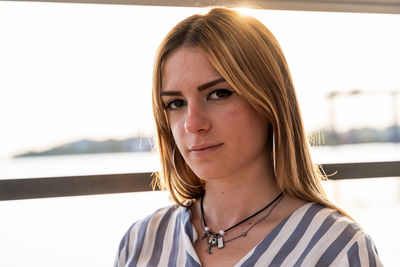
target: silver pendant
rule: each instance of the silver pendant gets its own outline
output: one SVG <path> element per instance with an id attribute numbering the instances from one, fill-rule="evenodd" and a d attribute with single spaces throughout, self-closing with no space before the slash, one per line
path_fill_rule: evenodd
<path id="1" fill-rule="evenodd" d="M 218 239 L 218 248 L 220 249 L 224 247 L 224 243 L 223 238 L 221 235 Z"/>
<path id="2" fill-rule="evenodd" d="M 213 247 L 217 246 L 218 240 L 217 236 L 215 235 L 211 235 L 208 240 L 208 244 L 209 244 L 207 249 L 207 253 L 210 254 L 212 254 L 211 249 Z"/>
<path id="3" fill-rule="evenodd" d="M 217 246 L 217 236 L 213 235 L 211 236 L 210 236 L 208 241 L 209 245 L 211 245 L 213 247 Z"/>

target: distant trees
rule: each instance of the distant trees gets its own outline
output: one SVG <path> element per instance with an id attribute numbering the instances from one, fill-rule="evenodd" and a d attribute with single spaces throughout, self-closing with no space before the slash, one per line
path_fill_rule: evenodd
<path id="1" fill-rule="evenodd" d="M 318 132 L 313 132 L 310 136 L 310 138 L 312 145 L 317 145 L 321 146 L 326 145 L 332 146 L 337 145 L 347 144 L 370 143 L 396 142 L 400 142 L 400 126 L 392 126 L 382 129 L 369 128 L 355 129 L 351 129 L 348 131 L 341 133 L 335 131 L 329 130 L 322 130 Z"/>
<path id="2" fill-rule="evenodd" d="M 154 150 L 155 146 L 153 137 L 134 137 L 131 138 L 120 140 L 111 139 L 103 141 L 94 141 L 85 139 L 55 147 L 45 151 L 37 152 L 32 151 L 14 156 L 16 157 L 49 156 L 54 155 L 82 154 L 97 153 L 135 152 L 149 152 Z M 317 132 L 313 132 L 309 137 L 311 144 L 319 146 L 330 146 L 346 144 L 368 143 L 375 142 L 400 142 L 400 126 L 392 126 L 384 129 L 367 128 L 357 129 L 352 129 L 344 133 L 340 133 L 330 130 L 322 130 Z"/>
<path id="3" fill-rule="evenodd" d="M 61 155 L 76 154 L 99 153 L 104 153 L 127 152 L 151 152 L 154 148 L 154 137 L 134 137 L 129 139 L 119 140 L 111 139 L 103 141 L 93 141 L 84 139 L 76 142 L 64 144 L 60 146 L 55 147 L 45 151 L 37 152 L 32 151 L 14 156 L 17 157 L 25 157 L 40 156 Z"/>

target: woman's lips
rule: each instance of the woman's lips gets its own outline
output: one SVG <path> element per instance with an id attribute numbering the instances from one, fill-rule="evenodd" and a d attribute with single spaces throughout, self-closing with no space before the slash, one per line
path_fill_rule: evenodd
<path id="1" fill-rule="evenodd" d="M 217 149 L 224 144 L 222 143 L 218 143 L 220 144 L 211 144 L 197 145 L 193 146 L 188 150 L 192 153 L 196 155 L 199 155 L 208 153 L 213 151 Z"/>

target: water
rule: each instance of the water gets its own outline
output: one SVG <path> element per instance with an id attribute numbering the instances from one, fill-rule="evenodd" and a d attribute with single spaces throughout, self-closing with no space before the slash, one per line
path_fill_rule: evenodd
<path id="1" fill-rule="evenodd" d="M 10 179 L 27 178 L 48 177 L 73 176 L 82 175 L 113 174 L 139 172 L 152 172 L 160 169 L 158 157 L 157 153 L 109 153 L 105 154 L 87 154 L 75 155 L 36 157 L 8 159 L 0 160 L 0 179 Z"/>
<path id="2" fill-rule="evenodd" d="M 0 201 L 0 266 L 11 267 L 33 266 L 42 267 L 93 266 L 100 267 L 112 266 L 121 237 L 132 223 L 157 209 L 170 203 L 166 191 L 116 194 L 24 200 L 10 201 Z M 373 238 L 385 266 L 398 266 L 398 241 L 400 237 L 400 177 L 387 178 L 364 179 L 324 182 L 323 185 L 330 199 L 351 214 Z M 50 157 L 24 158 L 0 161 L 0 179 L 46 177 L 95 174 L 154 171 L 159 169 L 158 155 L 154 153 L 120 153 L 116 154 L 100 154 Z M 314 148 L 312 154 L 314 160 L 319 163 L 381 161 L 400 160 L 400 146 L 389 144 L 366 144 L 366 145 Z"/>
<path id="3" fill-rule="evenodd" d="M 354 144 L 335 146 L 324 146 L 314 147 L 311 149 L 311 153 L 314 163 L 339 163 L 362 162 L 369 162 L 396 161 L 400 161 L 400 143 L 366 143 L 364 144 Z"/>

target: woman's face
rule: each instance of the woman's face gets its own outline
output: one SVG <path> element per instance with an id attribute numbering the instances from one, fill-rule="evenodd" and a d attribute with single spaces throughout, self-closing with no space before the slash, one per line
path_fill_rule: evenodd
<path id="1" fill-rule="evenodd" d="M 191 47 L 182 47 L 168 55 L 163 68 L 163 82 L 161 92 L 161 99 L 165 106 L 173 136 L 180 152 L 186 162 L 197 176 L 205 180 L 227 177 L 234 175 L 243 175 L 250 174 L 253 169 L 262 166 L 266 166 L 268 161 L 267 146 L 268 121 L 260 116 L 245 99 L 240 96 L 223 78 L 199 49 Z"/>

